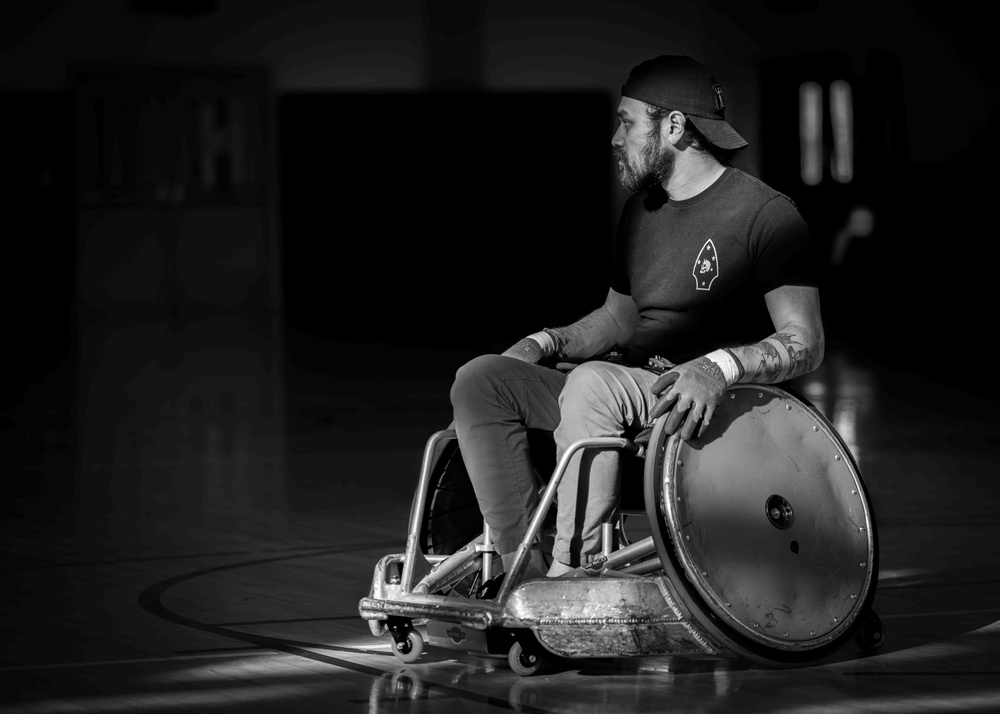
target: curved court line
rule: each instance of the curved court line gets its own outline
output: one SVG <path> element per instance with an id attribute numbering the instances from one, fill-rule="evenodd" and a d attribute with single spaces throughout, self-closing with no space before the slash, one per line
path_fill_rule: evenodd
<path id="1" fill-rule="evenodd" d="M 336 657 L 316 653 L 303 648 L 310 647 L 361 654 L 385 654 L 355 648 L 309 643 L 233 631 L 221 626 L 203 623 L 170 610 L 162 602 L 163 595 L 172 587 L 199 577 L 233 569 L 301 558 L 362 550 L 391 548 L 397 543 L 393 542 L 336 547 L 318 551 L 273 557 L 212 567 L 172 577 L 151 585 L 140 592 L 137 598 L 138 605 L 148 613 L 173 623 L 246 643 L 350 670 L 380 679 L 387 671 Z M 425 681 L 425 689 L 445 692 L 454 697 L 498 707 L 507 710 L 515 710 L 508 700 L 472 692 L 458 688 Z M 550 710 L 521 705 L 517 710 L 529 714 L 549 714 Z"/>
<path id="2" fill-rule="evenodd" d="M 105 559 L 89 561 L 72 561 L 62 562 L 48 561 L 35 556 L 31 556 L 36 562 L 28 564 L 23 567 L 0 568 L 0 572 L 26 572 L 47 569 L 55 569 L 102 566 L 135 563 L 147 563 L 156 561 L 228 557 L 242 555 L 249 555 L 255 552 L 277 552 L 284 553 L 294 551 L 298 552 L 327 550 L 330 546 L 299 546 L 288 548 L 268 549 L 211 552 L 199 552 L 159 556 L 151 556 L 136 558 Z M 385 544 L 377 544 L 371 549 L 384 548 Z"/>

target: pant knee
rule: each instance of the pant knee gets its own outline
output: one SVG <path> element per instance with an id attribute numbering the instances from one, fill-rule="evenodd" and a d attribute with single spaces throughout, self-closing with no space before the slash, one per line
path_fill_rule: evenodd
<path id="1" fill-rule="evenodd" d="M 581 438 L 621 435 L 631 420 L 630 398 L 618 375 L 604 363 L 586 363 L 571 371 L 559 398 L 560 422 L 555 435 L 557 444 L 561 449 Z"/>
<path id="2" fill-rule="evenodd" d="M 524 406 L 509 386 L 512 381 L 522 381 L 525 377 L 525 363 L 515 359 L 498 355 L 489 354 L 474 358 L 458 369 L 450 391 L 450 397 L 456 419 L 473 418 L 477 420 L 488 417 L 495 420 L 498 416 L 498 409 L 506 414 L 510 411 L 520 414 Z"/>
<path id="3" fill-rule="evenodd" d="M 560 408 L 564 415 L 579 409 L 607 408 L 612 407 L 618 402 L 615 386 L 617 381 L 603 363 L 585 363 L 573 370 L 567 377 L 566 384 L 560 395 Z"/>
<path id="4" fill-rule="evenodd" d="M 453 405 L 457 407 L 466 400 L 480 396 L 485 393 L 495 392 L 496 386 L 500 381 L 501 367 L 499 360 L 506 359 L 496 355 L 482 355 L 471 360 L 458 369 L 450 391 L 450 398 Z"/>

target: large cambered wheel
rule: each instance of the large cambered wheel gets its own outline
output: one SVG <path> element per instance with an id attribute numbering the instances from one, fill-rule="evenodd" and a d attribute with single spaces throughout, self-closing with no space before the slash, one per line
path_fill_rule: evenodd
<path id="1" fill-rule="evenodd" d="M 483 531 L 483 521 L 475 494 L 461 455 L 457 439 L 452 439 L 444 443 L 433 467 L 425 508 L 420 522 L 419 543 L 421 551 L 426 555 L 451 555 L 471 541 Z"/>
<path id="2" fill-rule="evenodd" d="M 433 464 L 426 503 L 421 518 L 419 536 L 420 549 L 426 555 L 451 555 L 482 533 L 483 520 L 473 488 L 461 454 L 457 438 L 443 442 Z M 546 480 L 555 468 L 555 445 L 551 433 L 539 430 L 528 430 L 527 437 L 533 466 L 539 477 L 540 482 Z"/>
<path id="3" fill-rule="evenodd" d="M 802 666 L 833 653 L 854 637 L 871 605 L 877 580 L 878 552 L 875 524 L 867 489 L 850 451 L 829 422 L 805 400 L 785 390 L 765 385 L 735 385 L 725 394 L 706 433 L 688 442 L 664 432 L 665 418 L 658 420 L 650 439 L 644 472 L 646 512 L 661 565 L 694 619 L 690 624 L 711 640 L 752 661 L 772 667 Z"/>

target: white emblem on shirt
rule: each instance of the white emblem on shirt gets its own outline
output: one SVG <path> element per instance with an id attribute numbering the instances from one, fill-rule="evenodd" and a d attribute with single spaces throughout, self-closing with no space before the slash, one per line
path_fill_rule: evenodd
<path id="1" fill-rule="evenodd" d="M 706 291 L 710 290 L 713 282 L 719 275 L 719 266 L 717 253 L 713 241 L 709 238 L 700 251 L 693 268 L 692 275 L 694 276 L 697 290 L 702 290 Z"/>

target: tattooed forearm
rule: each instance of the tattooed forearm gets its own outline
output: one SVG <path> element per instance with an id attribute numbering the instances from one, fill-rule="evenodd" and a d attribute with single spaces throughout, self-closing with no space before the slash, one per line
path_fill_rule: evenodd
<path id="1" fill-rule="evenodd" d="M 783 368 L 781 360 L 781 356 L 777 348 L 769 342 L 763 341 L 757 345 L 759 354 L 756 372 L 757 376 L 767 375 L 768 376 L 779 376 Z M 741 363 L 746 361 L 741 358 Z"/>
<path id="2" fill-rule="evenodd" d="M 814 370 L 814 358 L 810 350 L 797 340 L 794 334 L 781 332 L 771 336 L 784 346 L 787 353 L 789 363 L 788 372 L 784 379 L 789 379 Z"/>
<path id="3" fill-rule="evenodd" d="M 796 333 L 783 331 L 774 334 L 755 344 L 732 348 L 730 351 L 745 369 L 745 374 L 740 381 L 746 383 L 776 383 L 788 380 L 811 371 L 818 365 L 814 352 L 805 339 Z"/>

